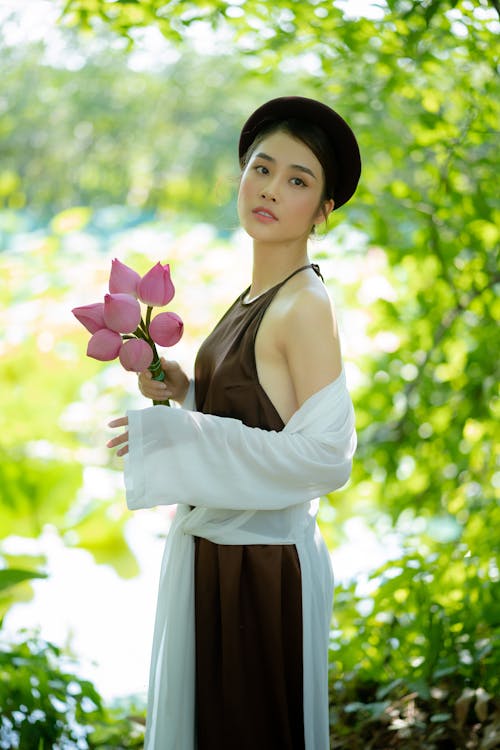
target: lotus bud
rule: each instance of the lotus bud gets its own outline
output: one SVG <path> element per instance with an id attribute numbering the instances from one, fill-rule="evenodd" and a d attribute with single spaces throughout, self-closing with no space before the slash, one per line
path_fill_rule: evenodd
<path id="1" fill-rule="evenodd" d="M 174 286 L 171 280 L 169 265 L 161 266 L 163 265 L 159 262 L 143 276 L 138 285 L 138 296 L 141 301 L 149 306 L 163 306 L 169 303 L 173 299 L 175 292 Z"/>
<path id="2" fill-rule="evenodd" d="M 114 331 L 122 333 L 130 333 L 136 330 L 141 319 L 141 310 L 139 302 L 129 294 L 120 293 L 114 294 L 106 294 L 104 298 L 104 319 L 107 327 Z"/>
<path id="3" fill-rule="evenodd" d="M 104 319 L 104 303 L 103 302 L 72 308 L 72 312 L 77 319 L 89 332 L 93 334 L 97 331 L 106 327 Z"/>
<path id="4" fill-rule="evenodd" d="M 153 352 L 150 345 L 145 340 L 133 338 L 126 341 L 122 346 L 119 353 L 119 358 L 122 365 L 127 371 L 141 372 L 147 369 L 153 360 Z"/>
<path id="5" fill-rule="evenodd" d="M 87 349 L 87 356 L 102 361 L 109 361 L 115 359 L 118 355 L 122 346 L 122 339 L 119 334 L 106 328 L 104 328 L 94 333 L 89 341 Z"/>
<path id="6" fill-rule="evenodd" d="M 178 342 L 182 336 L 183 332 L 183 321 L 176 313 L 170 312 L 165 312 L 157 315 L 150 323 L 149 331 L 152 338 L 156 343 L 162 346 L 172 346 Z"/>
<path id="7" fill-rule="evenodd" d="M 125 293 L 137 297 L 137 288 L 141 278 L 138 273 L 126 265 L 122 263 L 117 259 L 113 259 L 109 282 L 109 293 Z"/>

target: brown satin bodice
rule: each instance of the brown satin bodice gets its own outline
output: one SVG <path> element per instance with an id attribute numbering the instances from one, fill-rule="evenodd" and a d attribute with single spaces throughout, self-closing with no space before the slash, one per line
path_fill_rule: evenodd
<path id="1" fill-rule="evenodd" d="M 250 302 L 244 302 L 248 289 L 239 296 L 201 346 L 195 362 L 195 390 L 197 410 L 209 414 L 240 419 L 246 426 L 278 431 L 283 429 L 284 423 L 258 379 L 255 355 L 255 341 L 258 329 L 265 313 L 280 288 L 293 276 L 306 268 L 312 267 L 319 276 L 319 268 L 314 264 L 309 264 L 296 270 L 285 279 Z"/>

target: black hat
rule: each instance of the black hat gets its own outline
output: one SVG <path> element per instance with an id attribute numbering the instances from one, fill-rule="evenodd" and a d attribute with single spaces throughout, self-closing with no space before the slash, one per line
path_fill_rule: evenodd
<path id="1" fill-rule="evenodd" d="M 249 118 L 242 129 L 239 142 L 239 156 L 241 161 L 260 131 L 270 122 L 292 118 L 310 122 L 320 127 L 326 135 L 331 145 L 336 166 L 335 209 L 347 202 L 355 192 L 361 172 L 361 161 L 359 149 L 354 133 L 342 117 L 331 108 L 316 100 L 297 96 L 287 96 L 271 100 L 259 107 Z"/>

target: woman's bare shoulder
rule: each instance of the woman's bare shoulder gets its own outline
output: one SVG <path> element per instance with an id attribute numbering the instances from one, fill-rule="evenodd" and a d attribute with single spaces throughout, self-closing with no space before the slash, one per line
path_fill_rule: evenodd
<path id="1" fill-rule="evenodd" d="M 284 324 L 291 324 L 299 319 L 302 321 L 306 320 L 311 322 L 316 321 L 318 325 L 322 324 L 330 327 L 334 325 L 336 331 L 334 307 L 328 291 L 324 283 L 311 269 L 311 273 L 298 274 L 279 291 L 279 315 Z"/>
<path id="2" fill-rule="evenodd" d="M 318 278 L 319 285 L 313 281 L 296 288 L 290 295 L 287 309 L 280 324 L 280 337 L 282 350 L 287 364 L 299 406 L 312 395 L 337 378 L 341 371 L 341 352 L 336 321 L 330 298 L 327 291 Z"/>

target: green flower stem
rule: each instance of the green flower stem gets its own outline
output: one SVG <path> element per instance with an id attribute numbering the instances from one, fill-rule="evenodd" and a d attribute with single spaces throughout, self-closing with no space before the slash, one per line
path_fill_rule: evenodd
<path id="1" fill-rule="evenodd" d="M 151 364 L 148 368 L 152 375 L 154 380 L 160 381 L 164 381 L 165 377 L 155 343 L 149 335 L 149 326 L 151 318 L 152 308 L 148 305 L 145 324 L 142 318 L 136 330 L 131 334 L 122 334 L 122 338 L 123 340 L 127 339 L 138 338 L 145 340 L 151 347 L 153 354 L 153 360 Z M 161 401 L 153 400 L 153 405 L 161 405 L 170 406 L 169 400 L 163 400 Z"/>
<path id="2" fill-rule="evenodd" d="M 146 320 L 144 325 L 141 317 L 141 323 L 144 327 L 147 340 L 151 347 L 153 352 L 153 361 L 148 368 L 151 372 L 154 380 L 160 381 L 164 381 L 165 377 L 157 350 L 154 342 L 149 333 L 149 329 L 153 307 L 147 305 Z M 153 405 L 162 405 L 171 406 L 168 400 L 159 401 L 153 400 Z"/>
<path id="3" fill-rule="evenodd" d="M 165 381 L 165 375 L 162 369 L 161 364 L 155 345 L 152 345 L 154 357 L 153 361 L 148 368 L 152 374 L 154 380 L 161 381 Z M 171 406 L 168 400 L 159 401 L 153 400 L 153 405 L 160 405 Z"/>
<path id="4" fill-rule="evenodd" d="M 137 329 L 131 335 L 132 337 L 141 338 L 149 342 L 149 338 L 147 330 L 144 325 L 144 324 L 141 318 L 141 321 Z"/>

